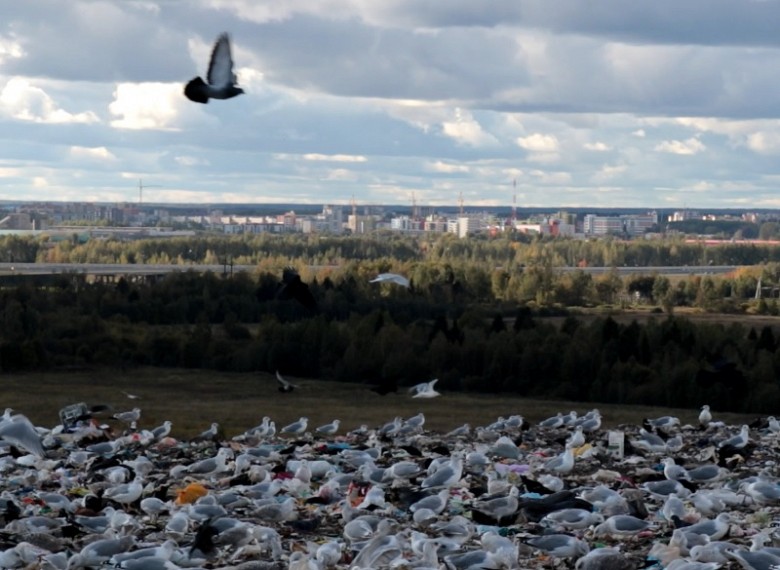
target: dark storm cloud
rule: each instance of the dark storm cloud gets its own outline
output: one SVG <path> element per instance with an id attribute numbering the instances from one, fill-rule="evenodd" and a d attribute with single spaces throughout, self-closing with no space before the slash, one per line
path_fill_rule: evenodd
<path id="1" fill-rule="evenodd" d="M 504 27 L 509 26 L 602 37 L 608 39 L 633 43 L 657 43 L 711 45 L 780 46 L 780 37 L 777 33 L 777 24 L 780 20 L 780 3 L 775 0 L 660 0 L 649 2 L 627 2 L 623 0 L 600 0 L 596 2 L 579 2 L 567 0 L 519 0 L 503 2 L 488 0 L 451 0 L 447 2 L 436 0 L 400 0 L 379 3 L 370 9 L 376 19 L 403 26 L 448 27 Z"/>
<path id="2" fill-rule="evenodd" d="M 511 35 L 490 35 L 479 29 L 449 30 L 443 33 L 367 26 L 359 21 L 322 20 L 307 16 L 297 16 L 288 20 L 270 22 L 259 26 L 259 33 L 242 39 L 247 46 L 254 48 L 268 79 L 299 88 L 312 88 L 333 94 L 367 97 L 430 99 L 487 99 L 496 91 L 510 86 L 523 85 L 528 81 L 520 51 Z"/>
<path id="3" fill-rule="evenodd" d="M 9 58 L 0 67 L 0 73 L 78 81 L 174 81 L 192 74 L 192 62 L 187 51 L 187 35 L 159 25 L 154 15 L 147 10 L 133 8 L 133 3 L 83 2 L 61 2 L 57 0 L 26 0 L 3 8 L 7 11 L 0 25 L 0 34 L 18 41 L 25 54 L 19 58 Z"/>
<path id="4" fill-rule="evenodd" d="M 780 46 L 776 24 L 780 19 L 780 4 L 774 0 L 689 0 L 682 2 L 671 0 L 659 0 L 651 2 L 625 2 L 621 0 L 610 0 L 595 2 L 581 2 L 526 0 L 523 4 L 523 21 L 532 26 L 539 26 L 555 31 L 599 36 L 628 43 L 727 46 Z"/>

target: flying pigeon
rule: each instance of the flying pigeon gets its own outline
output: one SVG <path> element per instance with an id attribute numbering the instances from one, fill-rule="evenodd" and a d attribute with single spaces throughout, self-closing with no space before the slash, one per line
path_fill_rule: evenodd
<path id="1" fill-rule="evenodd" d="M 244 93 L 243 89 L 237 86 L 237 78 L 233 71 L 233 62 L 228 33 L 222 33 L 218 38 L 215 44 L 211 56 L 207 76 L 208 83 L 204 82 L 202 78 L 198 76 L 189 81 L 184 89 L 184 93 L 187 98 L 195 102 L 206 104 L 210 98 L 217 99 L 228 99 Z"/>

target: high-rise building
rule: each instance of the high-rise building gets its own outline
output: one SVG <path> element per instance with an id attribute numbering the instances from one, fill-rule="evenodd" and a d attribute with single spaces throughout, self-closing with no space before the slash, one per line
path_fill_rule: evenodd
<path id="1" fill-rule="evenodd" d="M 464 238 L 470 234 L 475 233 L 483 229 L 484 225 L 483 218 L 472 216 L 459 216 L 457 219 L 458 237 Z"/>
<path id="2" fill-rule="evenodd" d="M 583 222 L 583 233 L 586 235 L 620 235 L 637 236 L 643 234 L 658 223 L 657 212 L 651 212 L 647 214 L 635 214 L 615 216 L 599 216 L 592 214 L 585 215 Z"/>

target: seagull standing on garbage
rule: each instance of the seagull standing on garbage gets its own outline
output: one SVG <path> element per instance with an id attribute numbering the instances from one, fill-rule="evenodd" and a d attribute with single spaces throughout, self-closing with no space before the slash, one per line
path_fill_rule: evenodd
<path id="1" fill-rule="evenodd" d="M 701 408 L 700 413 L 698 417 L 698 421 L 702 428 L 706 428 L 712 420 L 712 415 L 710 410 L 710 406 L 705 404 Z"/>
<path id="2" fill-rule="evenodd" d="M 128 424 L 130 425 L 131 429 L 135 429 L 137 427 L 137 423 L 140 418 L 141 414 L 141 408 L 136 407 L 129 411 L 121 412 L 114 414 L 113 418 Z"/>

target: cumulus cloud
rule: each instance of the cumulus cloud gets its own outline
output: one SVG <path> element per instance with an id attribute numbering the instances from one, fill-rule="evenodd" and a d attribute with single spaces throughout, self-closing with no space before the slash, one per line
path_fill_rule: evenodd
<path id="1" fill-rule="evenodd" d="M 488 146 L 496 143 L 495 137 L 485 131 L 477 120 L 473 116 L 470 112 L 457 107 L 454 111 L 454 116 L 452 120 L 445 120 L 442 124 L 442 130 L 445 135 L 454 139 L 457 143 L 474 147 Z"/>
<path id="2" fill-rule="evenodd" d="M 13 77 L 0 89 L 0 111 L 7 115 L 16 119 L 41 123 L 65 124 L 70 123 L 95 123 L 99 120 L 96 114 L 92 112 L 71 113 L 59 107 L 53 99 L 40 87 L 34 85 L 26 79 L 19 77 Z"/>
<path id="3" fill-rule="evenodd" d="M 345 155 L 341 154 L 329 155 L 314 153 L 311 153 L 303 155 L 302 159 L 309 161 L 341 162 L 345 162 L 362 163 L 367 161 L 366 156 Z"/>
<path id="4" fill-rule="evenodd" d="M 559 185 L 570 184 L 572 180 L 571 174 L 567 172 L 553 171 L 534 170 L 529 173 L 537 182 L 547 185 Z"/>
<path id="5" fill-rule="evenodd" d="M 71 146 L 69 153 L 72 157 L 80 159 L 87 159 L 103 161 L 114 161 L 118 158 L 105 147 L 91 147 Z"/>
<path id="6" fill-rule="evenodd" d="M 604 165 L 592 176 L 592 181 L 598 184 L 602 184 L 607 181 L 616 179 L 622 175 L 627 171 L 627 167 L 624 165 Z"/>
<path id="7" fill-rule="evenodd" d="M 358 176 L 356 173 L 347 169 L 329 169 L 325 174 L 323 178 L 329 181 L 345 181 L 356 180 Z"/>
<path id="8" fill-rule="evenodd" d="M 516 142 L 519 147 L 532 152 L 557 152 L 559 149 L 559 140 L 553 135 L 547 135 L 536 133 L 525 137 L 519 137 Z"/>
<path id="9" fill-rule="evenodd" d="M 324 0 L 314 3 L 303 0 L 290 0 L 283 2 L 276 2 L 266 3 L 253 0 L 204 0 L 202 4 L 221 10 L 230 11 L 243 20 L 248 20 L 258 23 L 265 23 L 286 20 L 296 15 L 308 15 L 331 19 L 353 19 L 355 15 L 355 9 L 361 9 L 361 2 L 345 4 L 342 0 Z"/>
<path id="10" fill-rule="evenodd" d="M 470 169 L 468 165 L 448 163 L 441 161 L 436 161 L 431 163 L 426 163 L 426 169 L 433 172 L 449 174 L 462 173 L 467 173 Z"/>
<path id="11" fill-rule="evenodd" d="M 515 141 L 516 145 L 528 152 L 526 159 L 529 163 L 553 163 L 560 160 L 560 143 L 556 135 L 548 134 L 535 133 L 524 137 L 518 137 Z"/>
<path id="12" fill-rule="evenodd" d="M 684 141 L 676 140 L 670 140 L 664 141 L 655 146 L 655 150 L 659 152 L 682 155 L 694 155 L 706 150 L 706 146 L 697 138 L 690 138 Z"/>
<path id="13" fill-rule="evenodd" d="M 749 149 L 757 153 L 767 155 L 777 155 L 780 151 L 780 131 L 772 131 L 770 132 L 755 132 L 748 135 L 747 138 L 746 144 Z"/>
<path id="14" fill-rule="evenodd" d="M 587 150 L 595 152 L 605 152 L 611 150 L 611 147 L 605 143 L 601 142 L 596 142 L 592 143 L 586 143 L 582 146 Z"/>
<path id="15" fill-rule="evenodd" d="M 180 156 L 175 156 L 174 161 L 178 164 L 185 167 L 191 167 L 204 165 L 208 165 L 209 161 L 205 158 L 182 155 Z"/>
<path id="16" fill-rule="evenodd" d="M 181 96 L 181 86 L 177 84 L 153 83 L 134 84 L 130 83 L 117 84 L 114 94 L 114 99 L 108 107 L 111 114 L 118 117 L 110 122 L 113 127 L 123 129 L 172 129 L 177 128 L 177 121 L 181 115 L 182 109 L 185 104 Z"/>
<path id="17" fill-rule="evenodd" d="M 0 64 L 2 64 L 5 60 L 23 58 L 24 52 L 20 44 L 12 38 L 0 36 Z"/>

